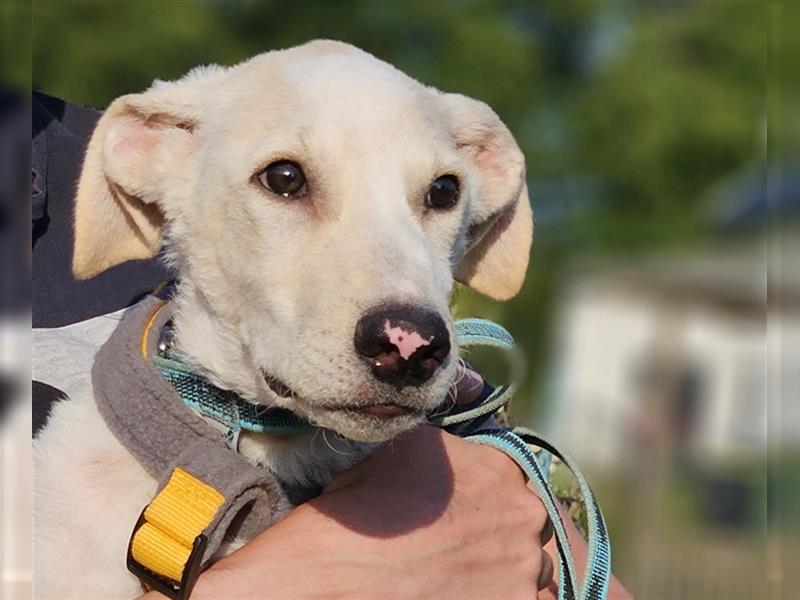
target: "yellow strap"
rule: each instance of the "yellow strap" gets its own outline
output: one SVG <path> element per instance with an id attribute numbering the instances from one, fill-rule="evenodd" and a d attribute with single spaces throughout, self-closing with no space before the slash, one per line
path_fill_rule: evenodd
<path id="1" fill-rule="evenodd" d="M 181 581 L 183 571 L 190 554 L 195 538 L 202 533 L 211 522 L 224 502 L 224 497 L 215 489 L 181 468 L 175 468 L 167 484 L 144 511 L 145 522 L 134 534 L 131 549 L 133 557 L 139 564 L 160 575 L 165 576 L 177 582 Z"/>
<path id="2" fill-rule="evenodd" d="M 144 523 L 137 531 L 134 537 L 132 547 L 132 553 L 137 562 L 160 575 L 165 576 L 177 582 L 181 581 L 183 571 L 191 553 L 191 549 L 180 544 L 149 523 Z"/>

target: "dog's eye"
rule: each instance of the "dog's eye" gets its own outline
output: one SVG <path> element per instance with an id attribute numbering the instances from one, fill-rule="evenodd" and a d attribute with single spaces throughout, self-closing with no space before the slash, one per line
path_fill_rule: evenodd
<path id="1" fill-rule="evenodd" d="M 305 177 L 299 165 L 291 161 L 282 160 L 272 163 L 257 175 L 258 182 L 267 189 L 286 198 L 300 194 L 305 188 Z"/>
<path id="2" fill-rule="evenodd" d="M 459 196 L 459 181 L 454 175 L 445 175 L 436 179 L 431 185 L 427 193 L 426 200 L 426 204 L 430 207 L 436 209 L 449 209 L 457 203 Z"/>

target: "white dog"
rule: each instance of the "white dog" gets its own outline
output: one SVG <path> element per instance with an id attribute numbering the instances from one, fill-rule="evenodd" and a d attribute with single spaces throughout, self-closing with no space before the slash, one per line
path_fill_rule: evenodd
<path id="1" fill-rule="evenodd" d="M 341 42 L 317 41 L 296 48 L 265 53 L 233 67 L 201 67 L 175 82 L 156 82 L 148 91 L 115 99 L 98 123 L 87 151 L 76 198 L 73 272 L 84 279 L 129 259 L 151 257 L 163 248 L 181 276 L 174 300 L 174 345 L 206 378 L 254 403 L 283 407 L 348 440 L 379 443 L 419 423 L 441 403 L 456 376 L 457 347 L 447 303 L 454 279 L 500 301 L 514 296 L 523 282 L 532 236 L 532 216 L 526 190 L 523 156 L 508 130 L 485 103 L 426 87 L 363 51 Z M 109 430 L 96 406 L 88 373 L 82 393 L 56 405 L 36 444 L 35 563 L 36 594 L 48 598 L 137 597 L 141 585 L 123 566 L 132 525 L 156 492 L 157 483 Z M 363 454 L 356 452 L 344 456 L 314 432 L 287 438 L 243 433 L 238 452 L 286 482 L 324 482 Z"/>

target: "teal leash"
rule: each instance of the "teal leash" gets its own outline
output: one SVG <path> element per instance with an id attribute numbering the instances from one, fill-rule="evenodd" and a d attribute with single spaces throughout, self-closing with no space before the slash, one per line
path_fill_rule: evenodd
<path id="1" fill-rule="evenodd" d="M 495 448 L 503 452 L 515 461 L 525 474 L 527 479 L 533 484 L 539 497 L 546 508 L 554 529 L 559 557 L 559 600 L 572 600 L 577 597 L 574 590 L 579 589 L 575 577 L 576 570 L 573 557 L 565 529 L 556 505 L 557 501 L 550 490 L 547 480 L 533 453 L 525 442 L 509 431 L 500 429 L 468 435 L 465 439 Z"/>
<path id="2" fill-rule="evenodd" d="M 465 439 L 493 447 L 505 453 L 517 463 L 533 486 L 544 505 L 553 524 L 559 558 L 559 600 L 602 600 L 606 598 L 610 579 L 611 550 L 605 522 L 598 504 L 584 476 L 573 460 L 535 432 L 524 428 L 496 429 L 465 434 Z M 551 455 L 556 457 L 571 470 L 577 482 L 586 507 L 588 531 L 586 564 L 582 580 L 578 581 L 573 553 L 557 505 L 557 500 L 549 487 L 548 475 Z M 512 337 L 505 329 L 494 323 L 478 319 L 467 319 L 455 323 L 460 345 L 466 347 L 479 345 L 496 347 L 504 351 L 509 358 L 512 371 L 512 382 L 519 381 L 522 368 L 522 362 Z M 491 415 L 510 401 L 517 388 L 516 383 L 499 387 L 477 408 L 444 418 L 441 424 L 457 433 L 465 430 L 471 422 Z M 536 445 L 543 450 L 541 459 L 528 444 Z"/>
<path id="3" fill-rule="evenodd" d="M 606 597 L 611 574 L 611 550 L 606 524 L 598 503 L 585 477 L 569 454 L 561 452 L 539 434 L 527 428 L 519 427 L 513 429 L 511 433 L 521 439 L 524 443 L 536 445 L 557 458 L 571 471 L 577 482 L 586 509 L 587 521 L 587 530 L 589 534 L 586 562 L 581 591 L 581 598 L 587 600 Z"/>
<path id="4" fill-rule="evenodd" d="M 518 382 L 522 379 L 523 363 L 521 356 L 516 347 L 512 336 L 502 327 L 492 322 L 480 319 L 463 319 L 455 322 L 455 327 L 460 347 L 465 348 L 476 346 L 487 346 L 497 348 L 505 352 L 511 366 L 511 384 L 498 386 L 479 406 L 470 410 L 444 417 L 440 425 L 452 432 L 457 434 L 466 429 L 469 424 L 477 419 L 493 414 L 509 402 L 517 390 Z"/>

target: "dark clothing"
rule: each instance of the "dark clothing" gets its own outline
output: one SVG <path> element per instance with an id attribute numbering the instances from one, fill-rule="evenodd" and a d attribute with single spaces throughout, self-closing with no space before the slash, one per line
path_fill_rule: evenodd
<path id="1" fill-rule="evenodd" d="M 71 269 L 73 241 L 73 203 L 83 157 L 92 132 L 101 114 L 98 110 L 71 104 L 35 91 L 32 97 L 32 173 L 34 184 L 32 199 L 32 243 L 33 327 L 47 328 L 64 326 L 118 310 L 134 303 L 156 287 L 161 282 L 171 278 L 169 271 L 157 260 L 135 260 L 119 265 L 89 280 L 81 281 L 74 278 Z"/>
<path id="2" fill-rule="evenodd" d="M 29 152 L 28 123 L 30 119 L 30 108 L 27 98 L 0 85 L 0 271 L 2 278 L 0 285 L 0 316 L 17 320 L 25 318 L 31 302 L 30 277 L 29 269 L 28 204 L 27 198 L 31 187 L 31 181 L 27 173 Z"/>

